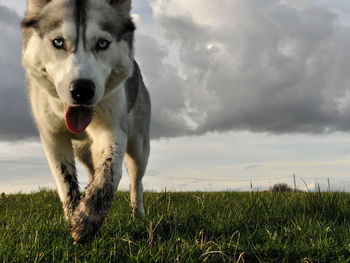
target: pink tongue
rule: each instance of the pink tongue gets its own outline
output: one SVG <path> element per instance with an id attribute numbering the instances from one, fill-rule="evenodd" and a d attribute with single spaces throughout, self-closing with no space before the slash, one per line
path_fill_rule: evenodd
<path id="1" fill-rule="evenodd" d="M 66 125 L 69 131 L 73 133 L 80 133 L 84 131 L 91 122 L 93 117 L 93 107 L 81 106 L 74 107 L 72 106 L 67 106 L 66 108 L 65 119 Z"/>

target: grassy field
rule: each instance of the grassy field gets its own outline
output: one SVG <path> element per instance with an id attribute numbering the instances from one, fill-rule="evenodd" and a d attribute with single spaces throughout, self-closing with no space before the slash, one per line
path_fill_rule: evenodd
<path id="1" fill-rule="evenodd" d="M 0 196 L 0 262 L 350 262 L 350 194 L 340 193 L 271 193 L 267 192 L 239 193 L 235 192 L 215 193 L 145 193 L 145 200 L 146 217 L 142 220 L 134 222 L 130 221 L 130 213 L 128 193 L 117 193 L 111 211 L 98 236 L 91 244 L 81 247 L 75 246 L 69 232 L 69 226 L 63 221 L 63 212 L 57 194 L 52 191 L 41 191 L 37 193 L 27 195 L 23 194 Z"/>

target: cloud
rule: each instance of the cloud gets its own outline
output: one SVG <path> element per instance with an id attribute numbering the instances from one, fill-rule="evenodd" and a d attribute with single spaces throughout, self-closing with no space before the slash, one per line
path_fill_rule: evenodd
<path id="1" fill-rule="evenodd" d="M 21 16 L 23 15 L 26 7 L 27 1 L 25 0 L 10 0 L 12 1 L 4 0 L 0 0 L 0 6 L 5 6 L 9 8 L 10 10 L 14 10 L 15 11 Z"/>
<path id="2" fill-rule="evenodd" d="M 21 48 L 20 17 L 13 11 L 4 6 L 0 6 L 0 26 L 1 30 L 0 53 L 0 134 L 0 140 L 19 140 L 34 136 L 38 136 L 30 114 L 27 98 L 25 84 L 25 76 L 24 71 L 21 65 Z"/>
<path id="3" fill-rule="evenodd" d="M 185 91 L 186 83 L 179 75 L 178 71 L 175 67 L 164 61 L 169 52 L 166 49 L 160 46 L 158 42 L 152 37 L 144 35 L 139 35 L 136 39 L 136 45 L 137 57 L 142 69 L 146 84 L 150 90 L 152 102 L 152 117 L 151 132 L 152 138 L 167 137 L 174 137 L 187 133 L 188 127 L 183 119 L 184 113 L 182 112 L 186 105 Z"/>
<path id="4" fill-rule="evenodd" d="M 328 8 L 311 1 L 282 1 L 224 0 L 219 2 L 194 0 L 190 2 L 183 0 L 152 0 L 151 4 L 154 12 L 155 21 L 162 27 L 166 40 L 172 45 L 178 47 L 179 61 L 177 70 L 186 86 L 179 91 L 178 96 L 184 98 L 185 102 L 178 111 L 182 113 L 183 123 L 189 123 L 188 118 L 196 125 L 188 126 L 186 134 L 199 134 L 215 131 L 246 130 L 257 132 L 286 133 L 320 133 L 339 130 L 348 131 L 350 127 L 350 80 L 349 76 L 350 64 L 350 30 L 339 22 L 339 17 Z M 159 108 L 166 112 L 168 107 L 164 102 Z M 171 87 L 171 80 L 166 88 Z"/>

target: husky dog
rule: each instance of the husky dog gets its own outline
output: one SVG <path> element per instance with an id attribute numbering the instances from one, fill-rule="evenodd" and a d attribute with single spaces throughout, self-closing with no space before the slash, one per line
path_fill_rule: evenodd
<path id="1" fill-rule="evenodd" d="M 150 148 L 149 143 L 150 99 L 138 66 L 133 57 L 133 35 L 135 27 L 130 16 L 131 0 L 28 0 L 26 15 L 22 23 L 23 42 L 22 63 L 26 70 L 29 97 L 33 113 L 63 207 L 66 220 L 71 223 L 71 233 L 76 243 L 86 243 L 94 237 L 108 213 L 113 197 L 121 178 L 123 159 L 130 178 L 130 192 L 132 212 L 133 217 L 144 216 L 142 196 L 142 179 L 147 165 Z M 85 165 L 89 174 L 89 183 L 81 197 L 75 165 L 75 158 Z"/>

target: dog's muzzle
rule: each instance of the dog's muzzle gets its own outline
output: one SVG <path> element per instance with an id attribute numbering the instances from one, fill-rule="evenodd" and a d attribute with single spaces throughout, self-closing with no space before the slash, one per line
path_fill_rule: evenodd
<path id="1" fill-rule="evenodd" d="M 77 104 L 84 105 L 89 105 L 91 104 L 95 94 L 95 84 L 91 80 L 85 79 L 77 79 L 79 80 L 72 81 L 70 85 L 70 89 L 71 95 L 73 99 Z"/>
<path id="2" fill-rule="evenodd" d="M 68 129 L 71 133 L 80 133 L 84 131 L 92 121 L 93 117 L 94 107 L 92 106 L 96 88 L 94 82 L 88 79 L 78 79 L 71 82 L 69 87 L 72 99 L 73 99 L 73 105 L 65 105 L 65 122 Z"/>

